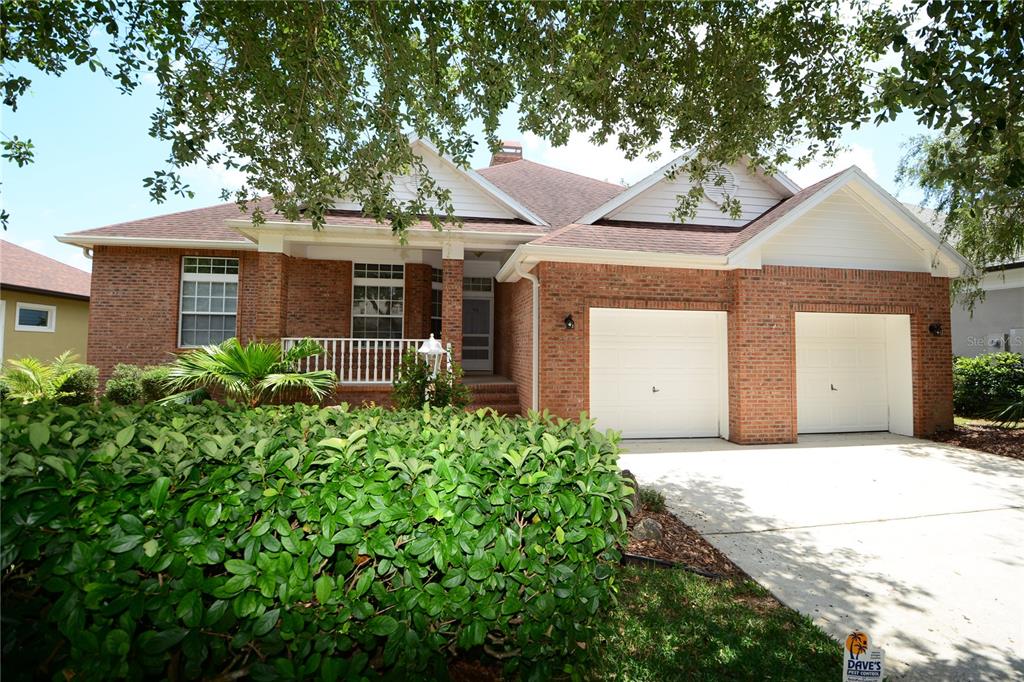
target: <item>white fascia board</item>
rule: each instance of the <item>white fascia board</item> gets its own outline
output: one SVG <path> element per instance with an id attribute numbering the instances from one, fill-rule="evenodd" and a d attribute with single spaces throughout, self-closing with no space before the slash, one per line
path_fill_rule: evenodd
<path id="1" fill-rule="evenodd" d="M 547 261 L 591 264 L 598 265 L 621 265 L 641 267 L 687 268 L 704 269 L 732 269 L 725 256 L 709 256 L 693 254 L 661 253 L 606 249 L 594 249 L 525 244 L 519 246 L 498 272 L 495 278 L 502 282 L 516 282 L 520 277 L 515 264 L 521 264 L 527 272 L 538 262 Z"/>
<path id="2" fill-rule="evenodd" d="M 257 250 L 257 244 L 250 241 L 243 242 L 223 240 L 176 239 L 160 238 L 131 237 L 100 235 L 61 235 L 55 237 L 56 241 L 76 246 L 87 248 L 92 248 L 96 246 L 130 246 L 154 248 L 185 248 L 196 249 L 241 250 L 252 251 Z"/>
<path id="3" fill-rule="evenodd" d="M 676 157 L 639 182 L 620 193 L 574 222 L 578 224 L 591 224 L 603 218 L 616 209 L 624 205 L 665 178 L 665 174 L 676 165 L 690 158 L 692 153 L 688 151 Z"/>
<path id="4" fill-rule="evenodd" d="M 538 226 L 547 226 L 547 223 L 530 209 L 497 187 L 474 170 L 461 167 L 448 157 L 440 152 L 431 142 L 422 138 L 418 138 L 411 141 L 411 145 L 421 145 L 457 172 L 467 177 L 494 200 L 524 220 Z"/>
<path id="5" fill-rule="evenodd" d="M 322 230 L 314 230 L 311 222 L 268 222 L 256 227 L 249 220 L 227 219 L 226 224 L 259 243 L 265 240 L 277 242 L 326 243 L 352 245 L 382 245 L 394 248 L 398 243 L 398 236 L 385 226 L 364 226 L 326 225 Z M 433 230 L 407 230 L 405 246 L 420 248 L 442 248 L 445 244 L 457 242 L 470 250 L 477 247 L 485 249 L 511 249 L 541 236 L 536 233 L 482 232 L 471 232 L 448 229 L 443 231 Z"/>

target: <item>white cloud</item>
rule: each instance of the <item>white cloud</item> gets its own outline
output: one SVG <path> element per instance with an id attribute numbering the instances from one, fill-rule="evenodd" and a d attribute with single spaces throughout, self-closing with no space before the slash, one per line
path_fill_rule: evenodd
<path id="1" fill-rule="evenodd" d="M 802 187 L 806 187 L 814 183 L 851 166 L 856 165 L 870 177 L 877 178 L 878 172 L 874 150 L 857 144 L 852 144 L 842 151 L 833 159 L 827 162 L 815 160 L 802 168 L 798 169 L 793 166 L 784 167 L 783 172 L 791 179 Z"/>
<path id="2" fill-rule="evenodd" d="M 578 174 L 610 182 L 632 184 L 646 177 L 673 158 L 673 154 L 667 142 L 662 142 L 654 149 L 662 154 L 658 159 L 651 161 L 643 157 L 628 161 L 618 148 L 614 137 L 605 144 L 598 146 L 591 143 L 587 134 L 573 133 L 565 146 L 554 147 L 547 141 L 528 131 L 523 137 L 524 158 Z"/>
<path id="3" fill-rule="evenodd" d="M 22 247 L 44 255 L 77 268 L 91 272 L 92 261 L 84 255 L 81 248 L 51 240 L 28 238 L 18 238 L 4 234 L 4 238 Z"/>

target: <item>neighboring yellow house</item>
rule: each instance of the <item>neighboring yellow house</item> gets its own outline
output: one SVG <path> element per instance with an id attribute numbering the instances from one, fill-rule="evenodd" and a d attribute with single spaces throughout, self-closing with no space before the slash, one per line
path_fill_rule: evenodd
<path id="1" fill-rule="evenodd" d="M 77 354 L 79 362 L 86 362 L 90 284 L 90 274 L 86 272 L 0 239 L 0 318 L 3 322 L 0 332 L 0 360 L 31 356 L 47 361 L 67 350 Z"/>

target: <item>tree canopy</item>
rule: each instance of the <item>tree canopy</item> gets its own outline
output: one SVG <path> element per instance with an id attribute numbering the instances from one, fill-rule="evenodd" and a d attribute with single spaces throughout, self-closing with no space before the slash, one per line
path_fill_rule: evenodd
<path id="1" fill-rule="evenodd" d="M 499 117 L 513 106 L 520 114 L 519 127 L 559 145 L 581 130 L 599 144 L 614 138 L 627 159 L 647 154 L 662 141 L 696 152 L 685 168 L 699 184 L 718 181 L 716 167 L 741 160 L 772 172 L 786 164 L 835 155 L 844 130 L 911 110 L 926 124 L 956 134 L 965 154 L 996 155 L 1001 170 L 989 179 L 1020 187 L 1021 1 L 917 0 L 905 9 L 863 0 L 807 0 L 799 2 L 553 2 L 408 0 L 400 2 L 225 2 L 217 0 L 92 0 L 65 2 L 3 1 L 4 100 L 13 109 L 31 84 L 23 66 L 29 64 L 48 74 L 61 74 L 73 64 L 103 71 L 129 93 L 147 72 L 156 76 L 161 106 L 152 115 L 151 135 L 168 143 L 168 161 L 145 181 L 154 200 L 190 192 L 176 171 L 191 164 L 219 164 L 242 170 L 249 181 L 232 196 L 240 202 L 267 194 L 289 219 L 303 215 L 318 226 L 336 197 L 347 197 L 400 233 L 421 214 L 438 224 L 454 218 L 449 198 L 409 148 L 408 136 L 426 137 L 458 163 L 465 164 L 476 147 L 469 125 L 481 123 L 488 144 L 497 149 Z M 418 178 L 419 196 L 403 202 L 390 196 L 391 177 L 404 172 Z M 12 135 L 3 140 L 4 155 L 21 164 L 32 159 L 31 143 Z M 882 70 L 873 66 L 887 50 L 897 50 L 900 66 Z M 948 180 L 972 193 L 977 184 L 960 169 Z M 680 200 L 680 214 L 692 211 L 701 189 Z M 738 205 L 727 198 L 725 209 L 736 212 Z"/>

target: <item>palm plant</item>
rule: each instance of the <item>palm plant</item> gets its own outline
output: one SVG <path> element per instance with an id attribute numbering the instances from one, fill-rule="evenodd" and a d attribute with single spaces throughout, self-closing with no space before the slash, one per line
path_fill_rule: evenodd
<path id="1" fill-rule="evenodd" d="M 319 400 L 335 389 L 336 376 L 329 370 L 305 372 L 295 371 L 300 360 L 324 353 L 323 348 L 313 340 L 305 339 L 285 351 L 279 343 L 250 342 L 244 346 L 234 337 L 218 345 L 204 346 L 179 356 L 169 367 L 167 385 L 174 393 L 159 402 L 189 402 L 209 389 L 221 389 L 230 397 L 253 407 L 288 390 L 306 390 Z"/>
<path id="2" fill-rule="evenodd" d="M 11 359 L 7 361 L 7 367 L 0 378 L 7 388 L 9 397 L 26 403 L 46 399 L 58 399 L 66 394 L 61 390 L 66 380 L 84 366 L 76 361 L 78 357 L 69 351 L 65 351 L 48 364 L 30 356 L 19 359 Z"/>

